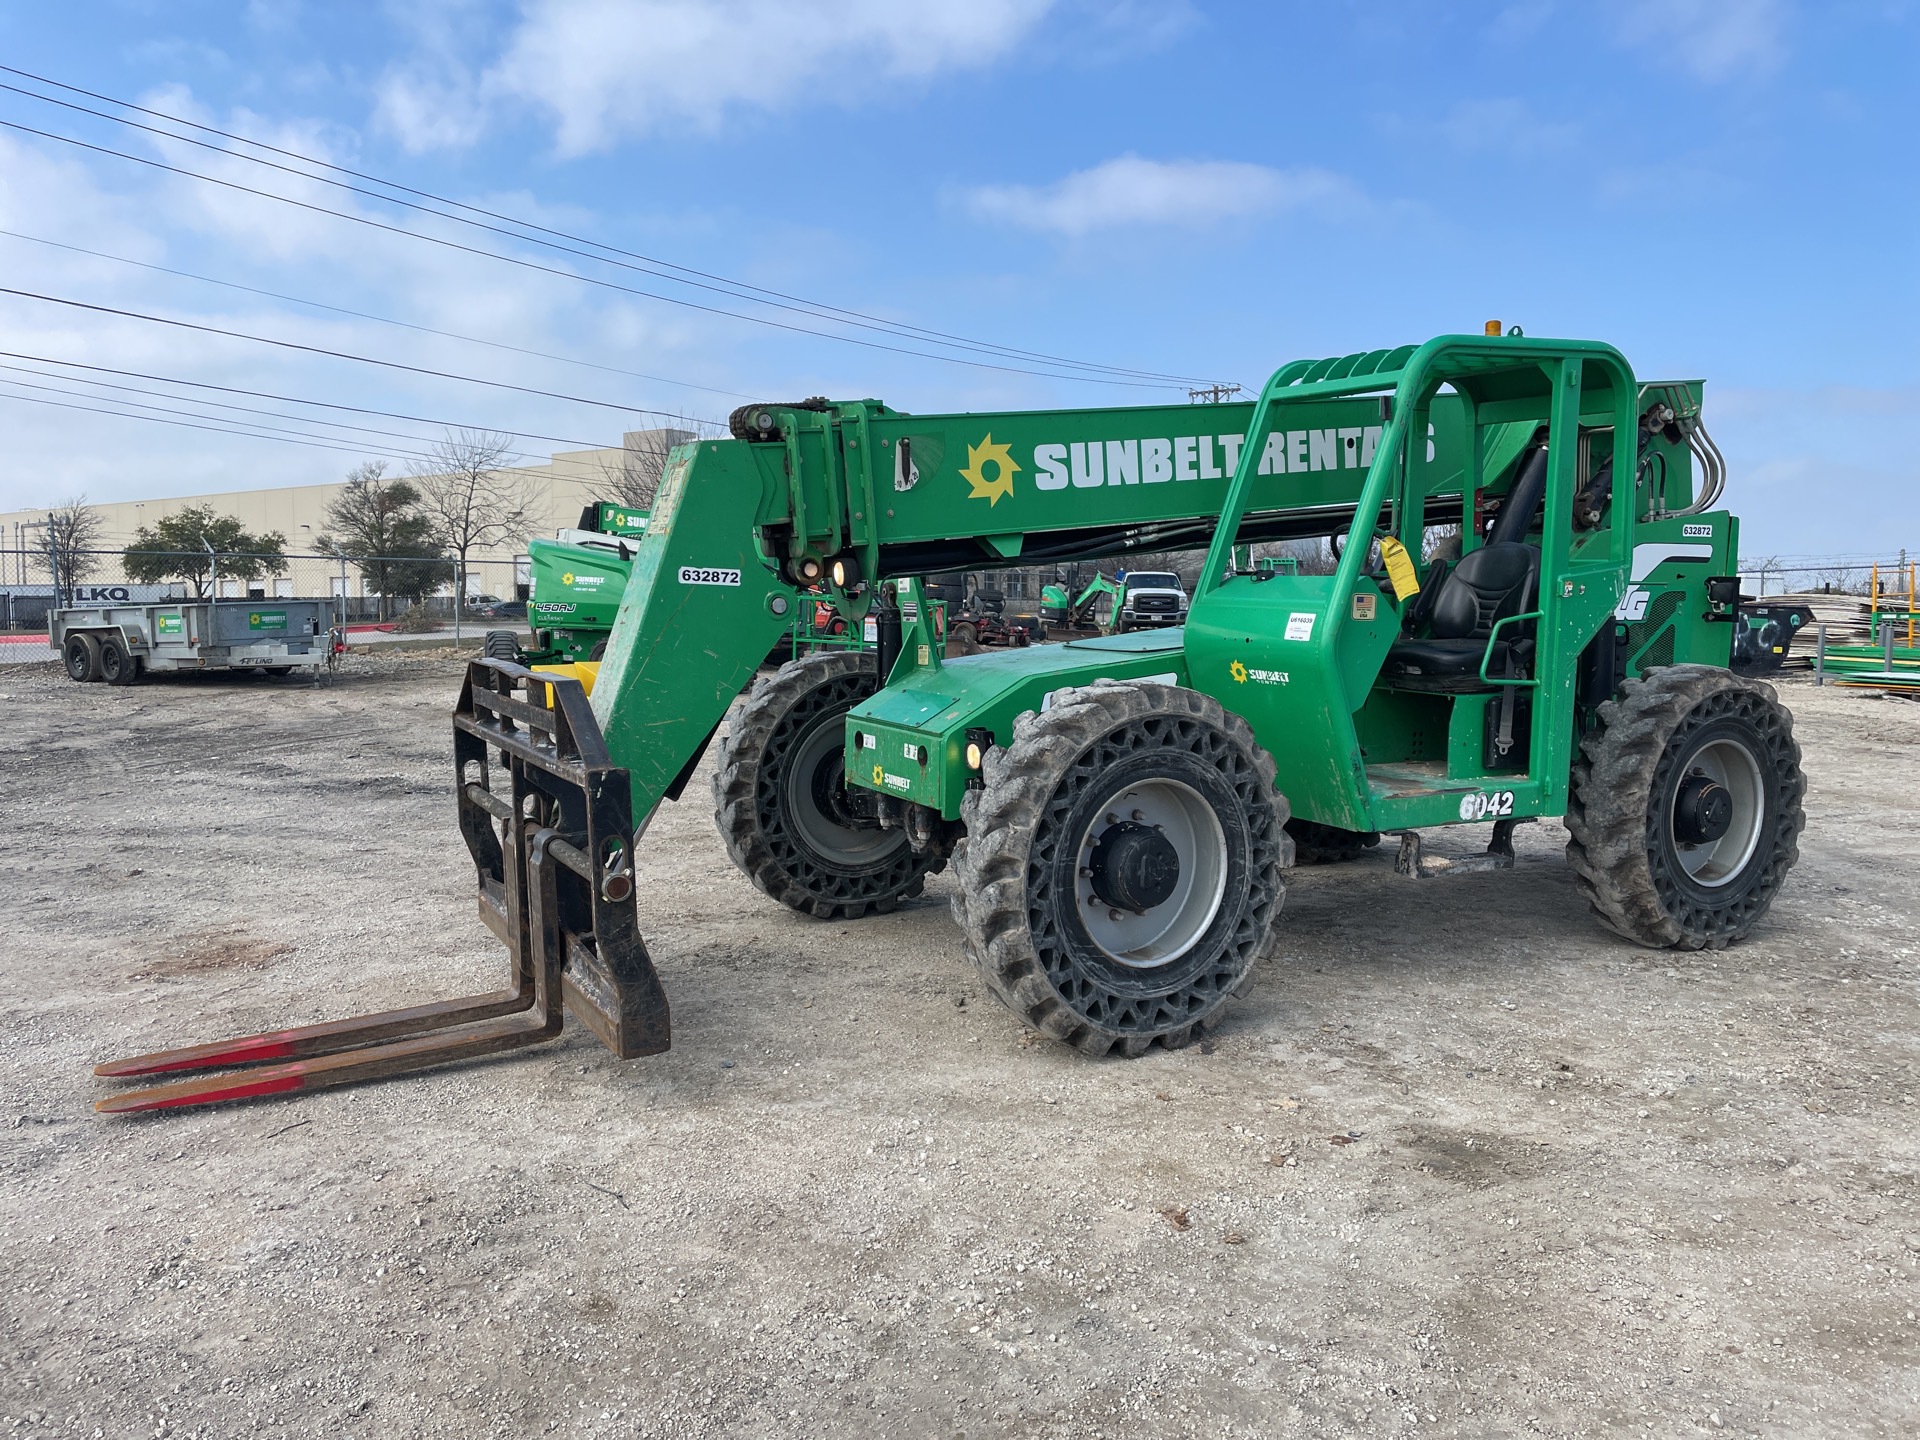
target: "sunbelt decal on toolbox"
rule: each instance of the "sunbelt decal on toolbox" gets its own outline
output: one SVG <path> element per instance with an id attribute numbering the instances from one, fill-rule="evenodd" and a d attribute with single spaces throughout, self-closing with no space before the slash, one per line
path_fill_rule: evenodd
<path id="1" fill-rule="evenodd" d="M 877 764 L 872 767 L 872 784 L 901 791 L 911 791 L 911 782 L 905 778 L 894 776 L 885 772 L 883 765 Z"/>
<path id="2" fill-rule="evenodd" d="M 690 585 L 705 585 L 738 587 L 741 583 L 741 571 L 737 569 L 682 566 L 678 571 L 680 583 Z"/>
<path id="3" fill-rule="evenodd" d="M 1236 683 L 1243 684 L 1250 682 L 1273 685 L 1285 685 L 1290 683 L 1290 672 L 1250 667 L 1246 666 L 1243 662 L 1237 660 L 1230 663 L 1230 675 Z"/>
<path id="4" fill-rule="evenodd" d="M 593 588 L 603 585 L 606 577 L 595 575 L 577 575 L 572 572 L 564 572 L 561 578 L 562 583 L 569 587 Z"/>

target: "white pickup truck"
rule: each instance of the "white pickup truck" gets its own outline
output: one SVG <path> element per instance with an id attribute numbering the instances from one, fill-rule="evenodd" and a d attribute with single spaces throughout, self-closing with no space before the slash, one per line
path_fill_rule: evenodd
<path id="1" fill-rule="evenodd" d="M 1134 629 L 1182 625 L 1187 617 L 1189 598 L 1178 575 L 1172 572 L 1131 571 L 1119 577 L 1124 588 L 1120 606 L 1114 617 L 1114 630 L 1119 633 Z"/>

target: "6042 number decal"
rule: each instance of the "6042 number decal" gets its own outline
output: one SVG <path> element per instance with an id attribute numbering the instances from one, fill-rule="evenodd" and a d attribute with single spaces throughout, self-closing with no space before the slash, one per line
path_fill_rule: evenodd
<path id="1" fill-rule="evenodd" d="M 679 579 L 681 584 L 698 585 L 740 586 L 741 582 L 741 571 L 734 569 L 682 566 L 679 571 Z"/>
<path id="2" fill-rule="evenodd" d="M 1513 811 L 1514 791 L 1496 792 L 1466 795 L 1460 800 L 1459 814 L 1461 821 L 1474 821 L 1510 817 Z"/>

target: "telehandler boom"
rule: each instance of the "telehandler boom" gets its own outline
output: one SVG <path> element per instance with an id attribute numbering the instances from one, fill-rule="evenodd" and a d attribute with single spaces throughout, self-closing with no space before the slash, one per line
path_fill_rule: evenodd
<path id="1" fill-rule="evenodd" d="M 1702 425 L 1698 382 L 1641 383 L 1612 346 L 1497 333 L 1284 365 L 1251 404 L 915 416 L 869 401 L 749 406 L 732 417 L 733 438 L 674 450 L 593 688 L 490 659 L 472 663 L 454 718 L 461 826 L 479 873 L 481 913 L 510 948 L 513 990 L 410 1011 L 101 1066 L 119 1076 L 283 1058 L 291 1063 L 116 1096 L 101 1109 L 143 1109 L 308 1087 L 545 1038 L 558 1030 L 562 1000 L 623 1058 L 666 1048 L 669 1015 L 635 916 L 633 847 L 660 802 L 679 797 L 743 688 L 715 762 L 715 816 L 731 856 L 761 890 L 797 911 L 839 920 L 892 909 L 951 861 L 963 947 L 992 990 L 1032 1026 L 1094 1055 L 1189 1043 L 1276 949 L 1285 869 L 1299 860 L 1347 859 L 1388 831 L 1402 835 L 1398 869 L 1423 875 L 1419 829 L 1491 824 L 1485 867 L 1510 866 L 1515 824 L 1565 815 L 1570 866 L 1600 922 L 1646 947 L 1723 947 L 1760 922 L 1796 858 L 1804 785 L 1790 717 L 1767 686 L 1729 673 L 1739 525 L 1717 502 L 1725 473 Z M 932 571 L 1079 560 L 1208 545 L 1185 627 L 942 659 L 915 576 Z M 849 620 L 874 619 L 874 650 L 811 655 L 753 682 L 805 588 L 825 584 Z M 1234 546 L 1322 535 L 1337 547 L 1331 576 L 1232 566 Z"/>

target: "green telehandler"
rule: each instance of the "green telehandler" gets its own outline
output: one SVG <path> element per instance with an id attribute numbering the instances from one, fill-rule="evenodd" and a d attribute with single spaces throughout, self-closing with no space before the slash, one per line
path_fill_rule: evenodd
<path id="1" fill-rule="evenodd" d="M 1530 337 L 1490 332 L 1282 366 L 1250 404 L 911 416 L 870 401 L 759 405 L 735 412 L 731 438 L 674 450 L 592 691 L 493 659 L 472 662 L 454 716 L 460 825 L 478 871 L 480 911 L 512 955 L 512 987 L 495 994 L 118 1062 L 100 1073 L 127 1076 L 268 1062 L 262 1067 L 113 1096 L 101 1109 L 143 1109 L 310 1088 L 536 1042 L 557 1033 L 569 1008 L 623 1058 L 667 1048 L 670 1013 L 638 928 L 633 852 L 658 804 L 680 796 L 710 745 L 717 823 L 733 861 L 774 901 L 827 920 L 892 910 L 950 864 L 961 945 L 989 988 L 1032 1027 L 1092 1055 L 1185 1045 L 1214 1023 L 1279 944 L 1284 874 L 1296 858 L 1343 859 L 1386 832 L 1401 836 L 1397 869 L 1422 876 L 1421 829 L 1486 825 L 1484 869 L 1511 866 L 1516 824 L 1564 815 L 1569 866 L 1599 922 L 1643 947 L 1723 948 L 1762 920 L 1796 858 L 1805 786 L 1790 717 L 1768 686 L 1730 673 L 1739 522 L 1715 507 L 1725 476 L 1702 426 L 1699 382 L 1642 383 L 1611 345 Z M 915 575 L 996 565 L 1049 564 L 1209 545 L 1185 626 L 942 659 Z M 875 621 L 871 651 L 812 654 L 754 680 L 807 588 L 824 585 L 848 618 Z M 1331 539 L 1334 574 L 1232 565 L 1236 544 Z"/>

